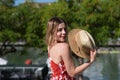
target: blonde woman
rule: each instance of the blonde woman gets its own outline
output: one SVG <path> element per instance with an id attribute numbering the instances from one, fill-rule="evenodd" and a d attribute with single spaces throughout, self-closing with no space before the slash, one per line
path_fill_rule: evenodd
<path id="1" fill-rule="evenodd" d="M 48 21 L 46 35 L 46 41 L 48 49 L 48 53 L 50 61 L 50 66 L 52 73 L 50 80 L 75 80 L 75 77 L 76 75 L 81 73 L 86 69 L 94 62 L 96 55 L 96 51 L 95 49 L 90 51 L 89 50 L 90 56 L 89 60 L 91 60 L 87 63 L 83 63 L 83 64 L 76 67 L 75 66 L 72 55 L 71 54 L 71 50 L 69 45 L 66 40 L 67 40 L 68 31 L 67 30 L 67 24 L 62 18 L 58 17 L 54 17 L 52 18 Z"/>

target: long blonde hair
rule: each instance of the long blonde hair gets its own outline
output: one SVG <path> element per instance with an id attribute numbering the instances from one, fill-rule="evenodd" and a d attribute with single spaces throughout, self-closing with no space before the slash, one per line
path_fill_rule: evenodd
<path id="1" fill-rule="evenodd" d="M 54 17 L 50 19 L 47 24 L 46 37 L 46 42 L 48 46 L 49 44 L 49 46 L 53 44 L 55 41 L 54 33 L 57 32 L 57 27 L 58 29 L 59 24 L 64 23 L 66 27 L 67 25 L 67 24 L 62 18 L 58 17 Z"/>

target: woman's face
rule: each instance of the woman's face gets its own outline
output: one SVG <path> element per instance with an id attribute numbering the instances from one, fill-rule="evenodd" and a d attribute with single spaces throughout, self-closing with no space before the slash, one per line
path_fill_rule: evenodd
<path id="1" fill-rule="evenodd" d="M 67 28 L 65 24 L 64 23 L 60 23 L 62 24 L 58 24 L 60 25 L 58 26 L 55 38 L 56 42 L 65 42 L 66 40 L 67 32 Z"/>

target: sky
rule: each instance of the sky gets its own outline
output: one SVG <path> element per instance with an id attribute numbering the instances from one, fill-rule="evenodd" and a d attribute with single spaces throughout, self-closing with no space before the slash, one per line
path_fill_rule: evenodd
<path id="1" fill-rule="evenodd" d="M 57 0 L 55 0 L 33 0 L 36 2 L 53 2 Z M 26 1 L 24 0 L 15 0 L 15 5 L 19 5 L 20 3 L 24 3 Z"/>

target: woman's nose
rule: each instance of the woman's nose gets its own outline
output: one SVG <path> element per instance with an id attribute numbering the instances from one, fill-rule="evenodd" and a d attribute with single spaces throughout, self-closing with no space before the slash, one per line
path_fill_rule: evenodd
<path id="1" fill-rule="evenodd" d="M 66 34 L 66 30 L 63 30 L 62 33 L 65 34 Z"/>

